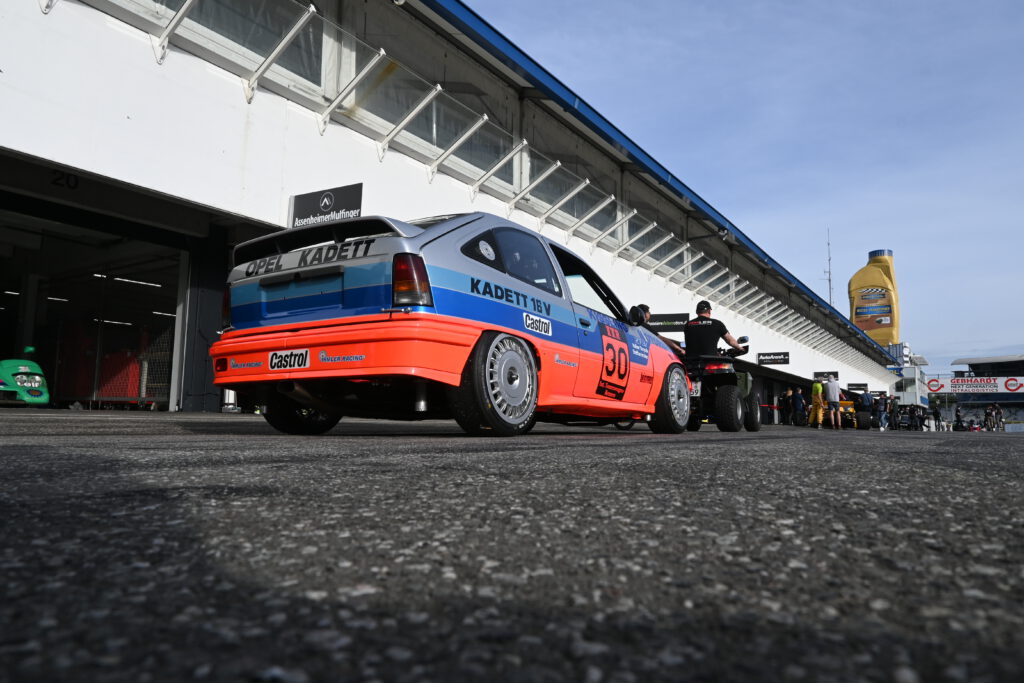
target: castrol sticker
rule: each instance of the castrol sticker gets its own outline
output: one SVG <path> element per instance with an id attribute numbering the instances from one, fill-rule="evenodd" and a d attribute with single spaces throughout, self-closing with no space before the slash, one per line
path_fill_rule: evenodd
<path id="1" fill-rule="evenodd" d="M 304 349 L 279 352 L 275 351 L 270 353 L 268 359 L 268 368 L 273 371 L 278 370 L 286 370 L 301 369 L 310 367 L 310 353 L 309 349 Z"/>

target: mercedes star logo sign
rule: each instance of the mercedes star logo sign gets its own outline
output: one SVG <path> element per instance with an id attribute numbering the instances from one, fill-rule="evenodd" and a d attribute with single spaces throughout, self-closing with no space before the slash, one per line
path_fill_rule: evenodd
<path id="1" fill-rule="evenodd" d="M 333 206 L 335 201 L 334 196 L 331 192 L 325 192 L 321 197 L 319 203 L 321 212 L 326 212 L 330 210 Z"/>

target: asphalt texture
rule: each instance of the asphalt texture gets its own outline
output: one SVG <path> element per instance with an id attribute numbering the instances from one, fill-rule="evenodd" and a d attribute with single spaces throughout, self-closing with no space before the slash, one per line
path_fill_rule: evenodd
<path id="1" fill-rule="evenodd" d="M 0 410 L 0 677 L 10 681 L 587 681 L 893 681 L 1024 681 L 1024 434 L 835 432 L 771 426 L 758 433 L 723 434 L 712 428 L 676 436 L 601 428 L 541 426 L 517 439 L 470 438 L 449 422 L 401 423 L 347 420 L 321 438 L 278 435 L 259 416 Z"/>

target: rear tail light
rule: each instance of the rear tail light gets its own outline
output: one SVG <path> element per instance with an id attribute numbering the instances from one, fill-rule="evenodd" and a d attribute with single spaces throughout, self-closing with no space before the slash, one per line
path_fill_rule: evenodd
<path id="1" fill-rule="evenodd" d="M 403 253 L 394 255 L 393 263 L 392 302 L 394 306 L 433 306 L 432 296 L 425 266 L 421 256 L 414 254 Z"/>
<path id="2" fill-rule="evenodd" d="M 732 369 L 732 364 L 726 363 L 709 363 L 705 365 L 705 372 L 715 372 L 728 371 Z"/>

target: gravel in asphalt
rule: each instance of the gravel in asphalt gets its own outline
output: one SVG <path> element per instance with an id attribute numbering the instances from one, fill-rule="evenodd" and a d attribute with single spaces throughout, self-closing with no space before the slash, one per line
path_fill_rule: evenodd
<path id="1" fill-rule="evenodd" d="M 761 433 L 654 435 L 641 425 L 631 430 L 542 426 L 518 439 L 469 438 L 448 422 L 398 423 L 346 420 L 322 438 L 277 435 L 259 416 L 7 410 L 0 413 L 0 676 L 11 681 L 531 681 L 888 681 L 900 683 L 1024 680 L 1024 527 L 1021 434 L 821 431 L 767 426 Z"/>

